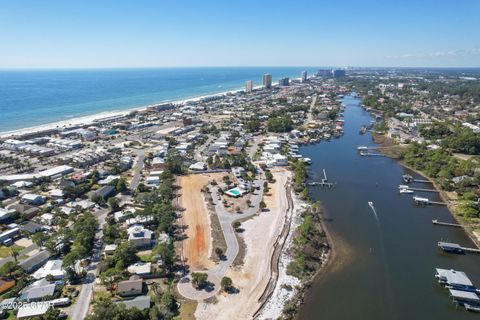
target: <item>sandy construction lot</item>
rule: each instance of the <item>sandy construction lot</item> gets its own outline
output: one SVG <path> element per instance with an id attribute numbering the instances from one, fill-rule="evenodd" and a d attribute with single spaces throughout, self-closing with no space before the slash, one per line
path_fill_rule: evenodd
<path id="1" fill-rule="evenodd" d="M 253 315 L 260 305 L 258 301 L 264 290 L 269 280 L 270 274 L 270 259 L 273 253 L 273 245 L 283 226 L 287 205 L 284 186 L 290 173 L 285 170 L 281 170 L 273 173 L 276 180 L 276 184 L 270 184 L 270 196 L 265 196 L 265 201 L 269 210 L 241 224 L 245 230 L 242 236 L 245 240 L 246 248 L 246 256 L 244 265 L 239 267 L 235 270 L 229 269 L 225 275 L 233 279 L 233 285 L 240 291 L 235 294 L 229 294 L 223 293 L 217 296 L 217 303 L 213 304 L 205 303 L 200 303 L 197 308 L 195 315 L 197 319 L 251 319 Z"/>
<path id="2" fill-rule="evenodd" d="M 206 206 L 204 202 L 204 197 L 201 190 L 211 179 L 221 179 L 221 174 L 194 174 L 180 177 L 179 182 L 181 189 L 181 196 L 179 200 L 180 206 L 186 209 L 183 213 L 183 224 L 188 227 L 185 231 L 187 237 L 183 242 L 183 252 L 185 257 L 186 263 L 190 268 L 190 270 L 200 270 L 211 267 L 215 264 L 207 258 L 210 256 L 211 244 L 211 239 L 210 222 Z"/>

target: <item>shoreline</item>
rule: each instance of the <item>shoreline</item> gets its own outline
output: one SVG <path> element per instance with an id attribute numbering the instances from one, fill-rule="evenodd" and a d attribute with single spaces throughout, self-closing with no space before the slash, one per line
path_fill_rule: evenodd
<path id="1" fill-rule="evenodd" d="M 22 135 L 26 133 L 35 133 L 48 130 L 52 130 L 58 128 L 67 128 L 71 126 L 86 125 L 92 124 L 96 121 L 116 116 L 124 116 L 132 112 L 139 111 L 143 111 L 150 107 L 157 105 L 166 104 L 183 105 L 190 102 L 196 102 L 202 99 L 231 94 L 235 94 L 245 90 L 242 86 L 229 90 L 209 93 L 201 95 L 195 95 L 188 97 L 177 99 L 166 99 L 146 105 L 131 107 L 122 110 L 102 111 L 88 115 L 80 116 L 71 116 L 73 117 L 65 120 L 58 120 L 43 124 L 27 127 L 5 131 L 0 131 L 0 138 L 9 138 L 7 137 Z M 253 86 L 253 90 L 258 90 L 264 87 L 263 85 Z M 272 83 L 272 88 L 278 87 L 278 84 Z M 290 78 L 293 80 L 298 78 Z"/>
<path id="2" fill-rule="evenodd" d="M 448 197 L 445 193 L 445 191 L 441 189 L 433 179 L 421 171 L 413 168 L 405 163 L 401 160 L 397 160 L 397 163 L 403 167 L 414 172 L 419 175 L 431 182 L 434 187 L 438 192 L 439 196 L 443 202 L 447 202 L 447 208 L 451 216 L 456 223 L 461 225 L 461 227 L 471 240 L 478 249 L 480 249 L 480 240 L 477 240 L 473 232 L 469 230 L 470 226 L 462 219 L 460 215 L 456 213 L 455 208 L 455 204 L 448 203 Z"/>
<path id="3" fill-rule="evenodd" d="M 328 249 L 323 257 L 324 259 L 322 263 L 316 271 L 305 281 L 300 283 L 298 290 L 295 294 L 290 301 L 294 304 L 295 310 L 291 315 L 287 315 L 287 319 L 298 319 L 301 307 L 305 302 L 308 297 L 309 292 L 313 284 L 317 284 L 323 280 L 332 270 L 335 265 L 334 262 L 337 261 L 338 255 L 337 257 L 336 245 L 331 234 L 331 232 L 320 217 L 319 222 L 322 230 L 325 234 L 326 242 Z M 320 215 L 324 215 L 325 211 L 322 205 Z M 282 312 L 282 317 L 286 316 L 284 312 Z"/>
<path id="4" fill-rule="evenodd" d="M 449 198 L 445 192 L 445 191 L 440 188 L 435 180 L 420 170 L 418 170 L 408 165 L 401 159 L 393 156 L 387 152 L 384 152 L 384 149 L 379 149 L 378 151 L 391 159 L 396 161 L 399 165 L 421 176 L 432 183 L 433 187 L 438 191 L 439 196 L 443 202 L 447 203 L 447 208 L 451 216 L 456 223 L 461 225 L 461 227 L 476 247 L 480 249 L 480 240 L 473 232 L 473 230 L 470 230 L 471 226 L 466 222 L 462 218 L 456 211 L 456 205 L 449 203 Z M 379 146 L 384 146 L 386 139 L 382 142 L 377 140 L 372 133 L 372 140 Z M 383 138 L 384 136 L 383 134 L 375 133 Z"/>
<path id="5" fill-rule="evenodd" d="M 69 118 L 68 120 L 61 120 L 39 125 L 6 131 L 0 131 L 0 138 L 5 138 L 10 136 L 21 135 L 27 133 L 34 133 L 47 130 L 51 130 L 57 128 L 66 128 L 70 126 L 81 125 L 87 125 L 92 124 L 96 121 L 115 116 L 124 116 L 132 112 L 139 111 L 143 111 L 150 107 L 157 105 L 169 103 L 176 105 L 180 105 L 191 102 L 195 102 L 205 98 L 208 98 L 221 95 L 234 94 L 244 90 L 242 89 L 232 89 L 232 90 L 220 92 L 174 100 L 164 100 L 147 105 L 133 107 L 123 110 L 104 111 L 88 115 Z M 253 89 L 259 89 L 257 87 Z"/>

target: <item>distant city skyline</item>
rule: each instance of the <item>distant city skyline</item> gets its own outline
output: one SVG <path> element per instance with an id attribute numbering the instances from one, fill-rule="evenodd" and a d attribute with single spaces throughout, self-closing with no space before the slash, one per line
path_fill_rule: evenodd
<path id="1" fill-rule="evenodd" d="M 256 66 L 281 66 L 434 67 L 480 67 L 480 39 L 476 36 L 480 31 L 480 1 L 458 0 L 389 1 L 355 0 L 323 1 L 303 0 L 292 2 L 278 1 L 202 1 L 162 2 L 147 0 L 139 2 L 106 0 L 102 1 L 48 1 L 20 0 L 0 3 L 0 68 L 102 68 Z"/>

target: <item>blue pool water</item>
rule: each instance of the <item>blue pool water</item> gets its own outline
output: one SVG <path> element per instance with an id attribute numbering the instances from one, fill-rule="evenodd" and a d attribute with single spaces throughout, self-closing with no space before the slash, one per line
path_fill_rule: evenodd
<path id="1" fill-rule="evenodd" d="M 237 188 L 231 188 L 233 189 L 229 189 L 229 190 L 225 192 L 228 194 L 234 196 L 239 196 L 241 195 L 241 191 Z"/>

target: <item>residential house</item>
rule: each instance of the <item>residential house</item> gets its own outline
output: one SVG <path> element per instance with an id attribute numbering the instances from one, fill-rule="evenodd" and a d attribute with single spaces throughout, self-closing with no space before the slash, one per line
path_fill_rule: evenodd
<path id="1" fill-rule="evenodd" d="M 151 301 L 150 297 L 143 295 L 145 296 L 140 296 L 133 298 L 135 299 L 128 300 L 116 301 L 116 303 L 121 303 L 125 304 L 126 309 L 129 309 L 134 307 L 140 310 L 148 309 L 151 305 Z"/>
<path id="2" fill-rule="evenodd" d="M 50 260 L 48 261 L 32 275 L 36 279 L 41 279 L 46 277 L 50 275 L 51 276 L 56 280 L 63 279 L 65 275 L 65 272 L 62 267 L 63 263 L 63 261 L 58 259 L 56 260 Z"/>
<path id="3" fill-rule="evenodd" d="M 150 230 L 145 228 L 141 225 L 135 224 L 127 229 L 128 237 L 128 241 L 132 243 L 136 248 L 149 247 L 153 244 L 152 239 L 153 231 Z"/>
<path id="4" fill-rule="evenodd" d="M 43 250 L 27 258 L 19 263 L 19 265 L 26 273 L 30 273 L 34 270 L 41 266 L 51 257 L 51 253 L 47 250 Z"/>
<path id="5" fill-rule="evenodd" d="M 90 195 L 90 199 L 95 199 L 99 197 L 105 200 L 111 196 L 113 196 L 115 192 L 115 188 L 113 186 L 107 185 L 91 192 Z"/>
<path id="6" fill-rule="evenodd" d="M 37 205 L 42 205 L 45 201 L 45 197 L 37 194 L 26 194 L 21 197 L 21 202 L 26 204 Z"/>
<path id="7" fill-rule="evenodd" d="M 23 232 L 25 232 L 31 235 L 41 231 L 44 230 L 44 226 L 43 225 L 33 221 L 29 221 L 25 223 L 20 225 L 20 230 Z"/>
<path id="8" fill-rule="evenodd" d="M 0 208 L 0 221 L 3 221 L 9 219 L 16 211 L 17 210 L 13 209 Z"/>
<path id="9" fill-rule="evenodd" d="M 20 300 L 25 301 L 32 302 L 44 300 L 47 297 L 52 297 L 54 294 L 56 289 L 56 285 L 49 283 L 46 279 L 42 279 L 35 282 L 30 286 L 26 288 L 22 291 L 22 295 L 20 296 Z"/>
<path id="10" fill-rule="evenodd" d="M 132 296 L 141 295 L 143 291 L 143 280 L 137 276 L 133 276 L 128 280 L 122 281 L 118 283 L 117 290 L 118 294 L 123 297 L 128 296 Z"/>
<path id="11" fill-rule="evenodd" d="M 24 216 L 29 219 L 33 218 L 34 217 L 39 213 L 41 212 L 41 209 L 37 207 L 28 205 L 26 204 L 22 204 L 18 203 L 20 204 L 14 204 L 8 207 L 9 209 L 13 209 L 17 211 L 19 214 Z"/>
<path id="12" fill-rule="evenodd" d="M 152 266 L 150 262 L 146 263 L 141 262 L 137 262 L 137 263 L 130 265 L 127 269 L 129 273 L 140 276 L 142 278 L 151 276 L 152 272 Z"/>

